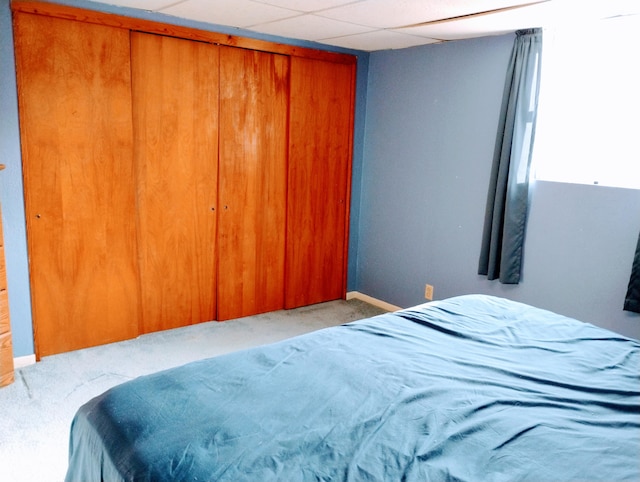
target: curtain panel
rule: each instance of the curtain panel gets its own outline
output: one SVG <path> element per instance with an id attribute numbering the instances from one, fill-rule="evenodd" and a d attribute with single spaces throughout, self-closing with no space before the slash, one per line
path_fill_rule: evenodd
<path id="1" fill-rule="evenodd" d="M 624 305 L 624 310 L 633 312 L 640 313 L 640 234 L 639 236 L 632 266 L 632 270 Z"/>
<path id="2" fill-rule="evenodd" d="M 542 46 L 542 29 L 529 29 L 517 31 L 507 73 L 503 101 L 500 115 L 487 203 L 478 274 L 487 276 L 489 280 L 499 279 L 503 284 L 516 284 L 520 281 L 526 221 L 529 201 L 529 175 L 535 131 L 539 89 Z"/>

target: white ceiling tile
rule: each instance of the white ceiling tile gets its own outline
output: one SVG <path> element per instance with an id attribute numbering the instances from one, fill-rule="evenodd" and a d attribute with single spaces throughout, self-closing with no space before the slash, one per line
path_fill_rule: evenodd
<path id="1" fill-rule="evenodd" d="M 255 1 L 272 5 L 308 13 L 324 10 L 351 3 L 355 1 L 364 1 L 362 0 L 253 0 Z"/>
<path id="2" fill-rule="evenodd" d="M 262 33 L 306 40 L 319 40 L 327 38 L 344 36 L 372 31 L 373 29 L 349 23 L 347 23 L 314 15 L 305 15 L 301 16 L 268 23 L 254 26 L 252 30 Z"/>
<path id="3" fill-rule="evenodd" d="M 640 14 L 640 0 L 581 0 L 578 4 L 577 0 L 554 0 L 549 10 L 547 24 L 553 24 L 560 25 L 570 23 L 588 22 L 621 15 L 635 15 Z"/>
<path id="4" fill-rule="evenodd" d="M 438 40 L 419 37 L 386 30 L 378 30 L 361 34 L 322 40 L 322 43 L 356 50 L 371 51 L 391 49 L 399 49 L 439 42 Z"/>
<path id="5" fill-rule="evenodd" d="M 128 7 L 144 10 L 155 11 L 173 4 L 177 3 L 178 0 L 106 0 L 99 3 L 102 3 L 119 6 Z"/>
<path id="6" fill-rule="evenodd" d="M 205 22 L 242 28 L 299 15 L 300 13 L 295 11 L 248 0 L 187 0 L 187 1 L 162 9 L 162 13 L 179 17 Z"/>
<path id="7" fill-rule="evenodd" d="M 422 26 L 410 27 L 396 30 L 405 33 L 424 36 L 446 40 L 453 40 L 490 35 L 496 35 L 514 31 L 519 29 L 539 27 L 543 26 L 545 19 L 549 12 L 550 4 L 540 4 L 487 15 L 483 15 L 436 23 L 427 24 Z"/>
<path id="8" fill-rule="evenodd" d="M 379 28 L 398 28 L 428 21 L 443 19 L 522 4 L 529 3 L 536 0 L 399 0 L 392 1 L 385 0 L 368 0 L 335 8 L 320 13 L 322 16 Z"/>
<path id="9" fill-rule="evenodd" d="M 575 0 L 556 0 L 556 1 L 537 4 L 487 15 L 481 15 L 457 20 L 399 29 L 400 32 L 448 40 L 454 40 L 489 35 L 495 35 L 515 31 L 519 29 L 541 27 L 550 28 L 585 23 L 603 18 L 613 12 L 621 12 L 630 6 L 630 2 L 618 2 L 618 8 L 613 10 L 610 3 L 599 0 L 581 0 L 579 9 L 566 7 L 576 7 Z"/>
<path id="10" fill-rule="evenodd" d="M 503 34 L 517 30 L 524 27 L 501 27 L 495 30 L 487 26 L 485 22 L 469 21 L 455 21 L 445 27 L 441 24 L 418 27 L 412 27 L 395 31 L 399 31 L 419 35 L 429 36 L 433 38 L 437 38 L 443 41 L 457 40 L 461 39 L 478 37 L 490 35 L 498 35 Z"/>
<path id="11" fill-rule="evenodd" d="M 314 40 L 331 45 L 367 51 L 407 47 L 433 42 L 430 38 L 448 40 L 499 34 L 536 26 L 551 27 L 578 23 L 609 16 L 640 13 L 640 0 L 251 0 L 92 0 L 102 3 L 154 11 L 198 21 L 247 29 L 263 33 L 304 40 Z M 465 16 L 472 16 L 428 25 L 419 25 L 426 22 Z M 511 6 L 522 7 L 502 12 L 487 14 L 491 10 L 507 8 Z M 533 2 L 543 2 L 536 6 L 522 6 Z"/>

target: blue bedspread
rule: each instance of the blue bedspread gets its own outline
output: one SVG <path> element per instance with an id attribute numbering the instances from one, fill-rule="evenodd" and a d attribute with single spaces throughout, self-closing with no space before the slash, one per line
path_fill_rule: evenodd
<path id="1" fill-rule="evenodd" d="M 320 331 L 275 344 L 200 361 L 124 383 L 85 404 L 76 415 L 71 430 L 68 481 L 124 480 L 129 481 L 367 481 L 605 481 L 640 480 L 640 342 L 546 311 L 494 297 L 473 295 L 453 298 Z"/>

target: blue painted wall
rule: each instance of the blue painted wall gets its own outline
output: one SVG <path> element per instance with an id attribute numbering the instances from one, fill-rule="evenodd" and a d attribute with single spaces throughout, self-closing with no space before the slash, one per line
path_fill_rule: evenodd
<path id="1" fill-rule="evenodd" d="M 486 197 L 505 72 L 513 43 L 513 34 L 370 54 L 357 268 L 357 290 L 405 308 L 424 301 L 424 284 L 434 284 L 436 299 L 469 293 L 493 294 L 544 307 L 640 339 L 640 316 L 621 311 L 640 225 L 640 190 L 541 182 L 534 185 L 526 242 L 522 284 L 509 287 L 476 275 L 482 232 Z"/>
<path id="2" fill-rule="evenodd" d="M 0 203 L 2 207 L 2 214 L 7 272 L 8 289 L 14 356 L 31 355 L 34 351 L 30 299 L 23 192 L 15 73 L 11 17 L 8 0 L 0 0 L 0 163 L 6 164 L 6 169 L 0 172 Z"/>
<path id="3" fill-rule="evenodd" d="M 0 175 L 0 200 L 3 216 L 11 324 L 15 357 L 34 354 L 32 318 L 31 314 L 25 220 L 18 119 L 17 99 L 10 4 L 10 0 L 0 0 L 0 162 L 8 166 Z M 358 56 L 357 92 L 355 120 L 351 217 L 351 237 L 356 240 L 359 208 L 360 180 L 363 151 L 364 120 L 367 83 L 368 53 L 325 46 L 315 43 L 257 34 L 237 29 L 191 21 L 142 11 L 79 0 L 62 0 L 57 3 L 102 11 L 205 30 L 210 30 L 228 34 L 262 39 L 282 43 L 352 54 Z M 350 241 L 348 289 L 355 290 L 357 255 L 357 241 Z"/>

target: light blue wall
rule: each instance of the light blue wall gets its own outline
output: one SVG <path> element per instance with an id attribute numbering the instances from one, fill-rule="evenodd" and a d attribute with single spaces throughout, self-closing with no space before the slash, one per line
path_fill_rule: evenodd
<path id="1" fill-rule="evenodd" d="M 15 357 L 30 355 L 34 353 L 26 241 L 26 235 L 20 149 L 11 16 L 9 0 L 0 0 L 0 162 L 8 167 L 0 173 L 0 198 L 4 227 L 10 312 Z M 282 43 L 352 54 L 358 56 L 358 93 L 356 101 L 353 170 L 353 190 L 351 210 L 351 236 L 357 240 L 361 165 L 363 155 L 362 144 L 367 82 L 368 53 L 324 46 L 311 42 L 295 41 L 278 37 L 256 34 L 236 29 L 174 18 L 163 15 L 79 0 L 62 0 L 57 3 L 102 11 L 240 36 L 251 37 Z M 350 240 L 350 250 L 348 283 L 350 291 L 355 289 L 357 254 L 355 248 L 358 242 Z"/>
<path id="2" fill-rule="evenodd" d="M 34 353 L 32 328 L 24 208 L 17 102 L 11 18 L 8 0 L 0 0 L 0 163 L 6 164 L 6 169 L 0 172 L 0 200 L 2 211 L 9 300 L 14 356 L 28 355 Z"/>
<path id="3" fill-rule="evenodd" d="M 493 294 L 540 306 L 640 339 L 640 316 L 621 311 L 640 225 L 640 191 L 593 186 L 537 182 L 534 188 L 527 233 L 522 284 L 509 287 L 476 275 L 487 190 L 506 67 L 513 43 L 513 34 L 420 47 L 399 51 L 377 52 L 370 55 L 357 268 L 357 290 L 402 307 L 424 302 L 424 284 L 434 284 L 436 299 L 469 293 Z"/>
<path id="4" fill-rule="evenodd" d="M 354 124 L 354 148 L 352 168 L 351 202 L 350 215 L 348 268 L 347 291 L 357 291 L 357 272 L 359 228 L 359 219 L 361 207 L 362 174 L 365 125 L 368 83 L 369 53 L 358 55 L 358 64 L 356 94 L 356 104 Z"/>

